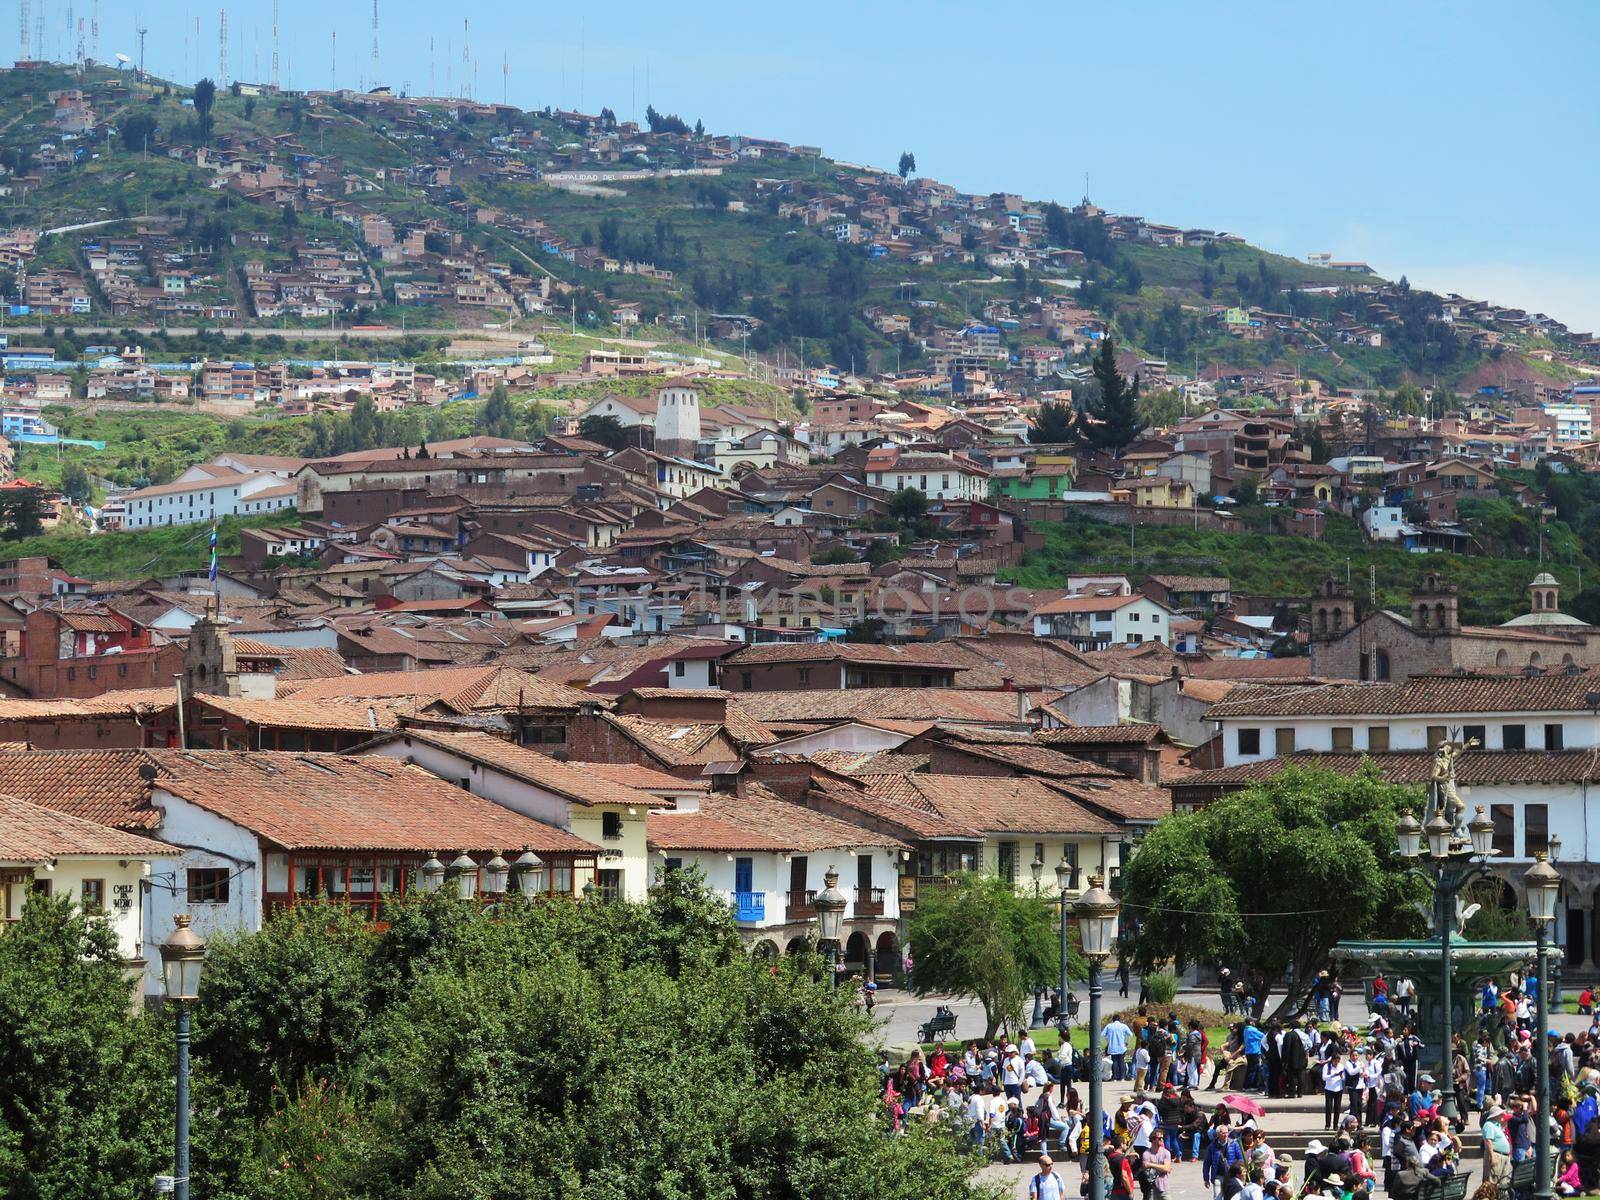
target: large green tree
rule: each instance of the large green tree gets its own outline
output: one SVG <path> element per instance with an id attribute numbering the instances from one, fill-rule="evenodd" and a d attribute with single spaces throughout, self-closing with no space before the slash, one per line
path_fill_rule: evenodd
<path id="1" fill-rule="evenodd" d="M 1109 334 L 1101 340 L 1100 349 L 1092 364 L 1092 370 L 1099 387 L 1099 395 L 1090 403 L 1089 414 L 1092 420 L 1087 427 L 1089 439 L 1094 446 L 1117 456 L 1139 437 L 1145 427 L 1139 418 L 1138 409 L 1140 385 L 1137 373 L 1131 382 L 1117 368 L 1114 339 Z"/>
<path id="2" fill-rule="evenodd" d="M 876 1076 L 863 1022 L 809 954 L 767 963 L 745 952 L 725 902 L 680 872 L 670 872 L 644 904 L 505 901 L 489 910 L 441 895 L 391 908 L 381 929 L 355 921 L 334 909 L 306 908 L 278 917 L 259 933 L 214 946 L 197 1016 L 197 1132 L 208 1197 L 259 1200 L 610 1196 L 757 1198 L 965 1198 L 970 1167 L 954 1130 L 917 1127 L 894 1139 L 876 1119 Z"/>
<path id="3" fill-rule="evenodd" d="M 148 1195 L 150 1178 L 171 1168 L 172 1063 L 170 1027 L 149 1016 L 131 1014 L 132 990 L 119 955 L 117 939 L 102 920 L 89 920 L 65 897 L 52 899 L 37 895 L 29 898 L 18 922 L 0 928 L 0 1195 L 29 1200 L 130 1200 Z"/>
<path id="4" fill-rule="evenodd" d="M 1077 442 L 1078 434 L 1075 411 L 1070 404 L 1047 402 L 1040 406 L 1033 429 L 1029 431 L 1029 442 L 1033 444 L 1071 444 Z"/>
<path id="5" fill-rule="evenodd" d="M 910 987 L 917 995 L 950 994 L 974 998 L 985 1010 L 986 1036 L 992 1037 L 1003 1026 L 1014 1030 L 1022 1025 L 1025 1001 L 1033 989 L 1049 987 L 1058 981 L 1060 959 L 1058 918 L 1050 896 L 1017 891 L 1009 882 L 994 875 L 971 872 L 954 876 L 947 885 L 922 891 L 907 935 L 914 961 Z M 1082 977 L 1083 960 L 1074 953 L 1068 974 Z"/>
<path id="6" fill-rule="evenodd" d="M 1136 967 L 1147 972 L 1170 960 L 1180 969 L 1198 960 L 1234 966 L 1257 997 L 1292 967 L 1299 994 L 1327 964 L 1330 950 L 1339 939 L 1414 931 L 1419 918 L 1412 902 L 1423 897 L 1420 881 L 1406 874 L 1396 850 L 1395 825 L 1400 809 L 1422 807 L 1420 789 L 1385 783 L 1369 763 L 1353 777 L 1320 768 L 1290 768 L 1268 781 L 1231 794 L 1200 810 L 1167 816 L 1149 833 L 1122 872 L 1124 916 L 1137 924 L 1133 947 Z M 1287 1011 L 1295 996 L 1288 996 L 1278 1010 Z"/>

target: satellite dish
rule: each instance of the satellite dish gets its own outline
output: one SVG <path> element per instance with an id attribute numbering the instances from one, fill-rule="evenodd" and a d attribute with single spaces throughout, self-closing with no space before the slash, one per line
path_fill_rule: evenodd
<path id="1" fill-rule="evenodd" d="M 133 60 L 127 55 L 122 53 L 117 53 L 115 57 L 118 63 L 125 64 L 129 63 Z"/>

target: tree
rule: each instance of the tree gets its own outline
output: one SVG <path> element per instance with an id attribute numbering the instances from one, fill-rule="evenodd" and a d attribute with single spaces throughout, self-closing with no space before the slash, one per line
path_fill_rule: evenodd
<path id="1" fill-rule="evenodd" d="M 1244 476 L 1234 485 L 1231 495 L 1238 504 L 1247 506 L 1255 504 L 1259 498 L 1259 480 L 1253 476 Z"/>
<path id="2" fill-rule="evenodd" d="M 668 871 L 643 903 L 527 902 L 516 894 L 487 909 L 439 895 L 390 906 L 381 925 L 351 920 L 336 908 L 300 907 L 271 920 L 260 933 L 214 941 L 195 1021 L 197 1167 L 209 1196 L 281 1198 L 528 1195 L 528 1178 L 550 1179 L 554 1195 L 788 1196 L 864 1200 L 963 1199 L 972 1195 L 958 1131 L 915 1123 L 898 1139 L 876 1118 L 878 1083 L 863 1019 L 824 975 L 816 955 L 788 955 L 773 966 L 744 952 L 727 904 L 690 872 Z"/>
<path id="3" fill-rule="evenodd" d="M 594 414 L 584 417 L 579 423 L 578 432 L 580 437 L 607 447 L 613 450 L 621 450 L 630 445 L 632 441 L 630 434 L 617 417 L 609 414 Z"/>
<path id="4" fill-rule="evenodd" d="M 62 492 L 70 499 L 78 503 L 83 503 L 89 500 L 92 494 L 92 485 L 88 472 L 80 462 L 70 461 L 62 468 L 61 485 Z"/>
<path id="5" fill-rule="evenodd" d="M 860 561 L 859 556 L 849 548 L 841 545 L 833 547 L 812 556 L 812 564 L 817 565 L 838 565 L 855 563 Z"/>
<path id="6" fill-rule="evenodd" d="M 169 1027 L 152 1016 L 130 1014 L 130 991 L 116 936 L 105 921 L 86 918 L 68 897 L 48 898 L 35 893 L 26 901 L 19 921 L 0 929 L 0 1078 L 6 1081 L 0 1100 L 0 1195 L 41 1200 L 94 1196 L 109 1200 L 131 1200 L 148 1195 L 150 1177 L 170 1167 L 172 1093 Z"/>
<path id="7" fill-rule="evenodd" d="M 42 498 L 40 490 L 36 487 L 18 488 L 6 488 L 0 495 L 0 540 L 15 541 L 39 536 L 43 533 L 42 518 Z"/>
<path id="8" fill-rule="evenodd" d="M 215 102 L 216 92 L 215 82 L 208 78 L 202 78 L 195 86 L 192 98 L 192 104 L 197 114 L 203 119 L 209 118 Z"/>
<path id="9" fill-rule="evenodd" d="M 902 525 L 913 525 L 926 514 L 928 506 L 927 496 L 920 490 L 915 488 L 903 488 L 894 493 L 888 503 L 887 513 Z"/>
<path id="10" fill-rule="evenodd" d="M 144 150 L 155 136 L 158 126 L 155 117 L 147 113 L 135 113 L 122 123 L 120 132 L 124 147 L 127 151 L 136 153 Z"/>
<path id="11" fill-rule="evenodd" d="M 697 119 L 693 131 L 695 137 L 700 138 L 704 136 L 705 129 L 702 120 Z"/>
<path id="12" fill-rule="evenodd" d="M 1114 339 L 1108 334 L 1102 340 L 1099 352 L 1092 365 L 1093 374 L 1099 385 L 1099 396 L 1090 406 L 1089 414 L 1094 420 L 1087 430 L 1091 444 L 1116 456 L 1139 437 L 1145 427 L 1138 419 L 1139 381 L 1137 374 L 1130 384 L 1117 368 Z"/>
<path id="13" fill-rule="evenodd" d="M 1351 777 L 1321 768 L 1289 768 L 1271 780 L 1225 796 L 1205 808 L 1164 818 L 1147 836 L 1123 872 L 1125 906 L 1141 915 L 1133 953 L 1138 970 L 1152 970 L 1170 959 L 1179 970 L 1196 961 L 1234 965 L 1255 997 L 1264 997 L 1269 984 L 1291 970 L 1301 993 L 1326 965 L 1332 946 L 1341 939 L 1404 933 L 1417 917 L 1412 903 L 1426 894 L 1397 854 L 1395 828 L 1399 810 L 1423 803 L 1420 788 L 1385 783 L 1371 763 Z M 1289 1011 L 1295 996 L 1287 996 L 1278 1011 Z"/>
<path id="14" fill-rule="evenodd" d="M 1029 430 L 1029 441 L 1033 444 L 1070 444 L 1076 442 L 1079 433 L 1074 410 L 1070 404 L 1047 402 L 1040 407 L 1033 429 Z"/>
<path id="15" fill-rule="evenodd" d="M 913 172 L 917 170 L 916 158 L 912 152 L 906 151 L 899 156 L 898 169 L 899 176 L 904 180 Z"/>
<path id="16" fill-rule="evenodd" d="M 496 383 L 488 399 L 479 411 L 474 426 L 475 432 L 483 435 L 504 438 L 513 438 L 516 432 L 516 419 L 504 383 Z"/>
<path id="17" fill-rule="evenodd" d="M 1060 959 L 1056 918 L 1051 898 L 1017 891 L 1010 882 L 997 876 L 968 871 L 950 878 L 947 886 L 922 891 L 907 936 L 915 964 L 910 985 L 915 995 L 946 994 L 972 997 L 985 1009 L 986 1037 L 993 1037 L 1002 1026 L 1012 1030 L 1022 1026 L 1024 999 L 1032 989 L 1048 987 L 1058 979 Z M 1081 977 L 1084 965 L 1079 955 L 1069 962 L 1069 974 Z"/>

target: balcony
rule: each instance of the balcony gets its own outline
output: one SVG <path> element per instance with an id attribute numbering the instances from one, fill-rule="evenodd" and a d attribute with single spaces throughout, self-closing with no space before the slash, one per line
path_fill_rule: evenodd
<path id="1" fill-rule="evenodd" d="M 816 916 L 813 900 L 817 892 L 813 889 L 806 890 L 791 890 L 786 895 L 786 904 L 785 919 L 790 922 L 808 920 Z"/>
<path id="2" fill-rule="evenodd" d="M 742 923 L 758 923 L 765 921 L 765 891 L 736 892 L 732 894 L 732 907 L 736 921 Z"/>
<path id="3" fill-rule="evenodd" d="M 855 898 L 853 917 L 880 917 L 884 915 L 886 889 L 880 887 L 864 888 L 858 887 L 854 888 Z"/>

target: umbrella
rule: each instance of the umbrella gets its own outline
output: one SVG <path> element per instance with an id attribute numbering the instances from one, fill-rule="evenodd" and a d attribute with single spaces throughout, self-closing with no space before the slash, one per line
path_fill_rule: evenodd
<path id="1" fill-rule="evenodd" d="M 1227 1094 L 1222 1097 L 1222 1101 L 1225 1105 L 1249 1116 L 1260 1118 L 1265 1115 L 1265 1108 L 1255 1100 L 1246 1096 L 1234 1094 Z"/>

